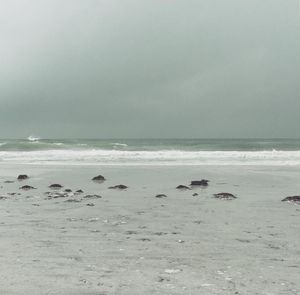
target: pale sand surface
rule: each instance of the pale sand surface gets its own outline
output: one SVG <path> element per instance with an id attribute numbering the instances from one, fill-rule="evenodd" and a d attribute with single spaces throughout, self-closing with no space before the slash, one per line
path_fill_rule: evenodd
<path id="1" fill-rule="evenodd" d="M 10 196 L 5 200 L 0 200 L 0 294 L 27 295 L 59 294 L 66 295 L 136 294 L 217 294 L 265 295 L 300 294 L 300 206 L 281 202 L 283 197 L 300 193 L 300 167 L 268 167 L 168 166 L 153 167 L 87 166 L 46 166 L 1 164 L 0 195 L 6 197 L 8 192 L 22 192 L 17 196 Z M 63 198 L 47 200 L 45 194 L 50 183 L 61 183 L 67 188 L 84 190 L 85 194 L 75 197 L 80 200 L 86 194 L 100 194 L 103 198 L 72 203 Z M 208 188 L 189 191 L 176 191 L 175 186 L 203 178 L 212 180 Z M 238 199 L 231 201 L 222 201 L 213 198 L 212 194 L 225 191 L 236 194 Z M 5 184 L 4 180 L 13 180 L 20 173 L 30 174 L 30 180 L 20 183 Z M 123 184 L 130 186 L 126 191 L 108 190 L 108 185 Z M 108 179 L 100 185 L 89 180 L 99 174 L 103 175 Z M 38 190 L 23 192 L 17 188 L 24 184 L 34 185 Z M 167 198 L 159 199 L 154 196 L 161 193 L 167 194 Z M 95 203 L 94 207 L 86 206 L 87 203 Z M 191 195 L 198 191 L 197 197 Z"/>

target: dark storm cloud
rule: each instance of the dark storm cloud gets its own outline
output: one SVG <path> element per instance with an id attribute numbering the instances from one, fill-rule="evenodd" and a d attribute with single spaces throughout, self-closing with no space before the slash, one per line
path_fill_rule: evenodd
<path id="1" fill-rule="evenodd" d="M 0 137 L 23 137 L 33 133 L 45 137 L 300 137 L 299 126 L 300 120 L 297 111 L 300 107 L 299 92 L 300 13 L 298 1 L 267 0 L 189 1 L 170 0 L 86 1 L 63 1 L 12 0 L 0 2 L 0 54 L 1 58 L 0 77 Z"/>

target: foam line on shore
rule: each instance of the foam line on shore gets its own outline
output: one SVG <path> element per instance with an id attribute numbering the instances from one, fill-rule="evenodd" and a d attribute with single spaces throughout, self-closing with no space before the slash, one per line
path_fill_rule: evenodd
<path id="1" fill-rule="evenodd" d="M 88 149 L 84 150 L 53 150 L 31 151 L 4 151 L 0 152 L 0 162 L 26 163 L 61 164 L 67 163 L 70 164 L 90 164 L 121 165 L 253 165 L 272 166 L 276 165 L 283 166 L 291 166 L 300 165 L 300 151 L 209 151 L 190 151 L 172 150 L 150 151 L 127 151 L 113 150 Z"/>

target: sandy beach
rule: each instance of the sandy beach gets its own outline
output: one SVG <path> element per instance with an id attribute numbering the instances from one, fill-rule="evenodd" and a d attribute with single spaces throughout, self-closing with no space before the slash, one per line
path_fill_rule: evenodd
<path id="1" fill-rule="evenodd" d="M 4 163 L 1 167 L 0 214 L 1 244 L 0 283 L 1 294 L 16 295 L 52 295 L 56 294 L 71 295 L 130 294 L 226 294 L 255 295 L 300 294 L 300 206 L 280 201 L 286 196 L 300 194 L 300 167 L 223 166 L 122 166 L 56 165 L 23 165 Z M 84 190 L 84 194 L 69 193 L 67 197 L 51 198 L 44 193 L 51 191 L 48 186 L 54 183 L 63 184 L 63 189 Z M 176 185 L 189 185 L 190 180 L 210 179 L 209 187 L 182 191 L 176 189 Z M 229 201 L 215 199 L 213 193 L 228 192 L 236 195 L 237 199 Z M 99 173 L 108 179 L 102 183 L 96 183 L 90 180 Z M 107 188 L 119 184 L 127 185 L 128 189 L 122 191 Z M 28 174 L 30 179 L 20 182 L 15 179 L 20 174 Z M 31 185 L 37 189 L 26 191 L 18 189 L 23 185 Z M 165 198 L 156 198 L 156 194 L 166 194 Z M 84 197 L 96 194 L 101 197 Z"/>

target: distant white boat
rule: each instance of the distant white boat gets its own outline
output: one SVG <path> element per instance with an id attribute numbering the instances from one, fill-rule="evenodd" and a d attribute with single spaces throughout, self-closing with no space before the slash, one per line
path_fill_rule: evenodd
<path id="1" fill-rule="evenodd" d="M 40 140 L 40 138 L 36 136 L 32 135 L 30 135 L 27 139 L 28 141 L 35 142 Z"/>

